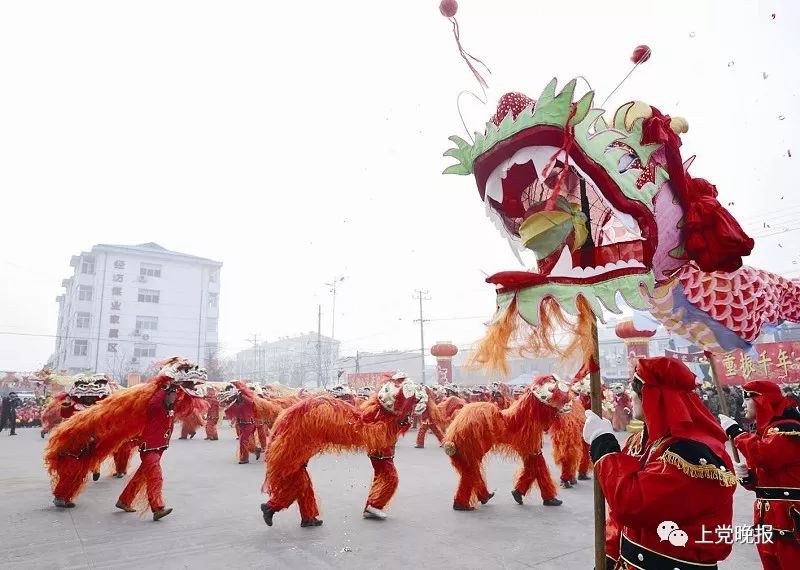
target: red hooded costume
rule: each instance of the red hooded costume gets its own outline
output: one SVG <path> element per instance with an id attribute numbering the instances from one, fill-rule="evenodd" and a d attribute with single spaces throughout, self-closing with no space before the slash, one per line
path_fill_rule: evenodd
<path id="1" fill-rule="evenodd" d="M 745 398 L 752 398 L 756 412 L 756 433 L 745 433 L 737 423 L 727 429 L 727 433 L 732 437 L 735 445 L 748 462 L 749 474 L 741 483 L 748 489 L 755 491 L 754 526 L 759 527 L 767 526 L 772 527 L 772 542 L 758 542 L 757 547 L 765 570 L 800 569 L 800 420 L 783 416 L 795 403 L 785 396 L 778 385 L 768 380 L 757 380 L 744 384 Z"/>
<path id="2" fill-rule="evenodd" d="M 646 568 L 715 569 L 717 562 L 729 556 L 732 546 L 708 537 L 719 526 L 732 526 L 732 502 L 736 484 L 731 461 L 725 448 L 725 433 L 694 391 L 696 377 L 684 364 L 670 357 L 639 359 L 634 381 L 641 382 L 641 399 L 647 439 L 640 458 L 621 452 L 616 438 L 610 432 L 595 438 L 591 446 L 594 469 L 609 506 L 610 529 L 613 533 L 615 525 L 621 527 L 618 568 Z M 673 541 L 662 537 L 664 524 L 678 525 L 667 536 L 678 532 Z M 682 546 L 680 537 L 688 539 Z"/>

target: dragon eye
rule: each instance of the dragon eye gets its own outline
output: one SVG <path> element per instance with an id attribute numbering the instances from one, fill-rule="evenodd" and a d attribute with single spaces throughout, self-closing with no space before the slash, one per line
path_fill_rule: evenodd
<path id="1" fill-rule="evenodd" d="M 620 158 L 618 162 L 618 172 L 623 173 L 632 168 L 637 161 L 638 161 L 638 157 L 633 153 L 627 153 Z"/>

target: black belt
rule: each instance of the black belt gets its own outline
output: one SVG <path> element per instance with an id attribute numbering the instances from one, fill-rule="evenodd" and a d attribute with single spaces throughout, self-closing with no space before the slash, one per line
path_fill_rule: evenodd
<path id="1" fill-rule="evenodd" d="M 777 500 L 800 501 L 800 488 L 759 487 L 756 487 L 755 491 L 757 499 L 770 500 Z"/>
<path id="2" fill-rule="evenodd" d="M 624 534 L 621 537 L 621 545 L 620 558 L 635 568 L 639 568 L 645 570 L 718 570 L 717 563 L 708 564 L 691 562 L 667 556 L 648 549 L 630 541 Z"/>

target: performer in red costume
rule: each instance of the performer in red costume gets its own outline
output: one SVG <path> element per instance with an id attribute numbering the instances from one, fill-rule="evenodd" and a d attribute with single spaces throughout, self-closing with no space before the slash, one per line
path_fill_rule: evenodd
<path id="1" fill-rule="evenodd" d="M 577 378 L 573 381 L 571 388 L 577 394 L 579 402 L 585 411 L 591 409 L 590 385 L 588 376 L 581 379 Z M 591 480 L 587 472 L 592 468 L 589 445 L 583 441 L 583 452 L 579 463 L 577 480 Z"/>
<path id="2" fill-rule="evenodd" d="M 218 400 L 217 391 L 211 386 L 207 386 L 206 394 L 204 398 L 209 405 L 205 423 L 206 440 L 218 440 L 217 424 L 219 420 L 220 408 L 221 408 Z"/>
<path id="3" fill-rule="evenodd" d="M 616 383 L 611 386 L 611 390 L 613 394 L 614 409 L 612 419 L 612 424 L 615 431 L 625 431 L 627 426 L 630 421 L 632 415 L 631 400 L 630 396 L 626 391 L 625 386 L 621 383 Z"/>
<path id="4" fill-rule="evenodd" d="M 231 418 L 235 423 L 239 439 L 239 464 L 247 464 L 251 453 L 255 455 L 255 459 L 258 460 L 263 450 L 256 445 L 254 438 L 256 431 L 255 404 L 252 399 L 244 397 L 242 391 L 230 384 L 220 395 L 221 402 L 225 405 L 226 416 Z"/>
<path id="5" fill-rule="evenodd" d="M 218 396 L 220 402 L 225 408 L 226 417 L 230 418 L 235 424 L 239 437 L 239 464 L 249 463 L 249 454 L 254 453 L 257 461 L 263 450 L 256 442 L 257 426 L 264 425 L 265 435 L 272 426 L 281 409 L 280 405 L 270 399 L 258 396 L 245 382 L 235 381 L 228 385 Z"/>
<path id="6" fill-rule="evenodd" d="M 758 541 L 757 546 L 764 570 L 784 570 L 800 568 L 800 424 L 792 410 L 795 405 L 794 401 L 785 396 L 778 385 L 769 380 L 756 380 L 744 384 L 745 419 L 755 420 L 756 433 L 746 433 L 736 421 L 724 415 L 719 415 L 723 427 L 747 462 L 735 465 L 736 472 L 745 488 L 755 491 L 754 528 L 771 527 L 772 541 Z"/>
<path id="7" fill-rule="evenodd" d="M 116 507 L 127 512 L 134 512 L 133 504 L 137 496 L 145 488 L 150 509 L 153 513 L 153 520 L 157 521 L 171 513 L 173 509 L 166 507 L 162 494 L 163 477 L 160 462 L 162 454 L 169 446 L 175 419 L 174 408 L 178 399 L 181 382 L 188 382 L 196 384 L 205 382 L 206 378 L 205 370 L 179 362 L 168 366 L 160 371 L 159 376 L 171 380 L 163 383 L 150 397 L 146 406 L 146 419 L 141 436 L 141 443 L 139 448 L 141 464 L 119 497 Z"/>
<path id="8" fill-rule="evenodd" d="M 609 521 L 612 533 L 621 526 L 618 561 L 608 561 L 612 568 L 703 570 L 716 569 L 718 561 L 723 560 L 731 553 L 731 544 L 711 539 L 706 535 L 718 526 L 732 526 L 732 505 L 736 482 L 732 463 L 725 448 L 726 435 L 695 393 L 695 375 L 680 361 L 664 357 L 639 359 L 633 381 L 634 407 L 645 423 L 646 445 L 640 458 L 621 452 L 610 421 L 587 411 L 583 438 L 590 444 L 596 477 L 599 481 L 609 506 Z M 666 533 L 672 540 L 661 538 Z"/>

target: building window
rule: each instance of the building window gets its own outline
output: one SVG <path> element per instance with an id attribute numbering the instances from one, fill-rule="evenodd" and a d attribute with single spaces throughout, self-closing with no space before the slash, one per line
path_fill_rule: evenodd
<path id="1" fill-rule="evenodd" d="M 207 326 L 207 332 L 209 332 L 213 333 L 217 332 L 218 324 L 218 319 L 209 318 L 206 322 Z"/>
<path id="2" fill-rule="evenodd" d="M 121 302 L 119 301 L 112 301 L 111 304 L 111 310 L 121 310 Z"/>
<path id="3" fill-rule="evenodd" d="M 161 270 L 162 266 L 158 264 L 141 263 L 140 268 L 140 276 L 150 277 L 154 277 L 161 278 Z"/>
<path id="4" fill-rule="evenodd" d="M 78 312 L 76 316 L 76 328 L 89 328 L 90 324 L 91 314 L 87 312 Z"/>
<path id="5" fill-rule="evenodd" d="M 218 306 L 218 294 L 216 293 L 209 293 L 209 307 L 213 308 L 217 308 Z"/>
<path id="6" fill-rule="evenodd" d="M 124 269 L 125 267 L 125 261 L 121 260 L 115 260 L 114 264 L 114 268 L 117 269 Z"/>
<path id="7" fill-rule="evenodd" d="M 118 347 L 118 343 L 108 343 L 107 348 L 107 352 L 115 353 L 118 352 L 117 347 Z"/>
<path id="8" fill-rule="evenodd" d="M 216 283 L 218 279 L 219 275 L 219 272 L 215 270 L 210 273 L 209 278 L 209 282 L 212 283 Z"/>
<path id="9" fill-rule="evenodd" d="M 112 295 L 115 296 L 121 296 L 122 294 L 122 288 L 120 287 L 113 287 L 112 290 Z"/>
<path id="10" fill-rule="evenodd" d="M 87 356 L 88 352 L 88 340 L 82 339 L 78 339 L 73 341 L 73 356 Z"/>
<path id="11" fill-rule="evenodd" d="M 119 329 L 109 329 L 108 337 L 111 338 L 118 338 Z"/>
<path id="12" fill-rule="evenodd" d="M 94 258 L 90 257 L 83 257 L 81 261 L 81 273 L 86 274 L 95 274 L 95 263 Z"/>
<path id="13" fill-rule="evenodd" d="M 119 324 L 120 322 L 120 316 L 118 315 L 110 315 L 110 320 L 109 318 L 110 324 Z"/>
<path id="14" fill-rule="evenodd" d="M 124 274 L 118 274 L 113 274 L 112 280 L 114 281 L 112 282 L 118 282 L 120 283 L 124 281 Z"/>
<path id="15" fill-rule="evenodd" d="M 134 357 L 156 357 L 156 345 L 150 344 L 137 344 L 134 348 Z"/>
<path id="16" fill-rule="evenodd" d="M 154 331 L 158 329 L 158 317 L 148 316 L 136 316 L 136 329 L 140 331 Z"/>
<path id="17" fill-rule="evenodd" d="M 79 285 L 78 292 L 78 296 L 80 301 L 92 301 L 93 293 L 93 287 L 88 285 Z"/>
<path id="18" fill-rule="evenodd" d="M 158 304 L 160 296 L 160 291 L 156 290 L 144 289 L 139 289 L 138 294 L 138 301 L 145 303 L 154 303 Z"/>

